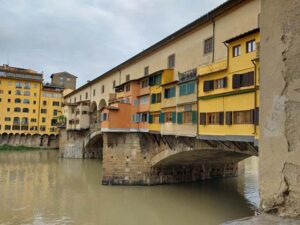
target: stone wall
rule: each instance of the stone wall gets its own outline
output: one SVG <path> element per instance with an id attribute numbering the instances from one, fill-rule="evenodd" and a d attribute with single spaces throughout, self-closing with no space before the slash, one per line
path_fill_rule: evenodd
<path id="1" fill-rule="evenodd" d="M 261 25 L 261 109 L 260 116 L 261 120 L 260 153 L 260 187 L 261 207 L 264 211 L 271 212 L 284 216 L 300 216 L 300 131 L 299 127 L 300 123 L 300 17 L 300 0 L 262 0 Z"/>
<path id="2" fill-rule="evenodd" d="M 154 134 L 134 133 L 103 133 L 103 175 L 102 184 L 148 185 L 172 183 L 190 182 L 219 177 L 237 176 L 238 172 L 238 162 L 250 156 L 256 154 L 248 149 L 247 145 L 244 145 L 245 148 L 237 149 L 238 143 L 232 146 L 228 143 L 224 145 L 220 143 L 209 143 L 191 138 L 180 138 L 173 136 L 163 136 Z"/>
<path id="3" fill-rule="evenodd" d="M 9 134 L 3 133 L 5 134 L 0 134 L 0 145 L 4 145 L 21 146 L 38 148 L 53 149 L 58 149 L 58 138 L 60 137 L 53 135 L 49 135 L 51 136 L 46 135 L 42 135 L 36 134 L 32 135 L 28 134 L 27 135 L 23 134 Z"/>
<path id="4" fill-rule="evenodd" d="M 84 157 L 84 153 L 83 148 L 84 150 L 84 144 L 86 133 L 85 131 L 68 131 L 65 129 L 60 129 L 59 140 L 59 151 L 60 157 L 65 158 L 82 158 Z"/>

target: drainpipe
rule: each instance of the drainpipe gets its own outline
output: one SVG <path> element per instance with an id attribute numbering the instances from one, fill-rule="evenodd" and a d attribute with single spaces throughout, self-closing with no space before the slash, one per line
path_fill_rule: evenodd
<path id="1" fill-rule="evenodd" d="M 227 69 L 229 66 L 229 47 L 227 43 L 225 42 L 223 42 L 223 43 L 227 49 Z"/>
<path id="2" fill-rule="evenodd" d="M 254 97 L 254 110 L 256 110 L 257 104 L 257 65 L 255 61 L 256 60 L 251 60 L 252 64 L 253 62 L 254 68 L 254 86 L 255 90 Z M 255 122 L 254 127 L 254 134 L 258 133 L 257 132 L 257 126 Z"/>
<path id="3" fill-rule="evenodd" d="M 213 25 L 213 45 L 212 60 L 212 64 L 215 60 L 215 21 L 214 20 L 212 21 Z"/>
<path id="4" fill-rule="evenodd" d="M 200 117 L 199 102 L 199 98 L 198 100 L 199 94 L 199 89 L 200 75 L 199 77 L 197 73 L 197 82 L 196 86 L 197 90 L 197 97 L 196 95 L 197 103 L 197 132 L 196 137 L 201 135 L 199 133 L 200 129 L 199 122 Z"/>

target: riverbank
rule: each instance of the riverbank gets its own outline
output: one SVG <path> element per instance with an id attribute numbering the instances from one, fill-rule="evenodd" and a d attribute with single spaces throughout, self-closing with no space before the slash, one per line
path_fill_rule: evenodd
<path id="1" fill-rule="evenodd" d="M 0 145 L 0 152 L 5 151 L 18 151 L 22 152 L 27 151 L 33 151 L 44 150 L 43 148 L 31 147 L 24 146 L 20 146 L 4 145 Z"/>

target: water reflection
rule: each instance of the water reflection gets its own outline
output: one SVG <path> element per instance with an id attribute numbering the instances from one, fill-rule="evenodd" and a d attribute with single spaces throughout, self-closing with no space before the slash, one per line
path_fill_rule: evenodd
<path id="1" fill-rule="evenodd" d="M 247 170 L 246 174 L 238 178 L 213 180 L 195 184 L 166 185 L 149 187 L 129 186 L 102 186 L 100 182 L 101 174 L 101 162 L 96 160 L 74 160 L 58 159 L 56 152 L 46 151 L 40 152 L 6 153 L 0 153 L 0 224 L 84 224 L 88 225 L 101 224 L 106 225 L 117 224 L 143 225 L 164 224 L 180 225 L 199 224 L 212 225 L 219 224 L 225 221 L 251 215 L 258 203 L 257 194 L 257 177 L 253 171 Z"/>

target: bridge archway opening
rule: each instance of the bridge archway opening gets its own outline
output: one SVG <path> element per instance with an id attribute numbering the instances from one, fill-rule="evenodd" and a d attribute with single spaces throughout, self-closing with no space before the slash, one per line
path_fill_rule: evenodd
<path id="1" fill-rule="evenodd" d="M 87 142 L 84 147 L 84 158 L 97 159 L 101 159 L 102 161 L 103 155 L 103 136 L 100 131 L 96 131 L 92 133 L 87 141 Z"/>

